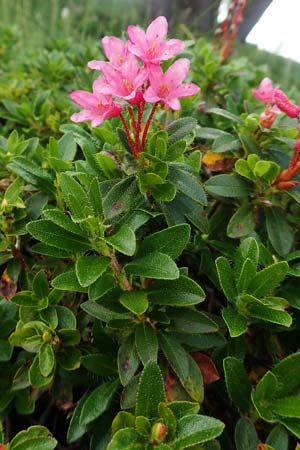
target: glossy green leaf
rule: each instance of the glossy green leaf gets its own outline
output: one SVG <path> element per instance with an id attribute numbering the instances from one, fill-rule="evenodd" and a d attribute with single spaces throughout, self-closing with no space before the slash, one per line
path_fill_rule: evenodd
<path id="1" fill-rule="evenodd" d="M 214 418 L 206 416 L 200 415 L 187 415 L 178 421 L 178 428 L 177 439 L 174 441 L 173 446 L 174 450 L 179 450 L 184 449 L 193 445 L 199 444 L 213 439 L 221 434 L 223 430 L 225 425 L 220 421 Z"/>
<path id="2" fill-rule="evenodd" d="M 254 230 L 255 226 L 253 215 L 252 207 L 249 205 L 245 205 L 240 207 L 239 207 L 230 220 L 227 226 L 227 233 L 229 237 L 234 238 L 239 238 L 245 236 L 249 234 Z"/>
<path id="3" fill-rule="evenodd" d="M 243 417 L 238 420 L 236 425 L 235 432 L 235 438 L 236 450 L 257 450 L 257 446 L 259 443 L 259 439 L 254 425 L 247 417 Z"/>
<path id="4" fill-rule="evenodd" d="M 248 292 L 253 294 L 254 296 L 259 297 L 266 295 L 273 291 L 284 279 L 288 272 L 289 268 L 288 264 L 284 261 L 280 261 L 273 264 L 269 266 L 257 273 L 250 283 L 248 287 Z"/>
<path id="5" fill-rule="evenodd" d="M 233 302 L 237 294 L 235 286 L 235 282 L 233 270 L 228 261 L 225 257 L 221 256 L 217 258 L 215 263 L 216 265 L 219 281 L 225 295 L 230 302 Z"/>
<path id="6" fill-rule="evenodd" d="M 150 278 L 171 280 L 179 278 L 179 271 L 176 265 L 172 259 L 168 255 L 158 252 L 153 252 L 144 257 L 138 258 L 133 261 L 125 266 L 125 269 L 128 274 Z"/>
<path id="7" fill-rule="evenodd" d="M 280 256 L 286 256 L 291 250 L 294 238 L 293 231 L 287 219 L 286 212 L 281 208 L 277 207 L 273 207 L 266 210 L 266 223 L 268 236 L 270 241 L 272 245 L 276 251 Z"/>
<path id="8" fill-rule="evenodd" d="M 109 444 L 106 450 L 145 450 L 145 446 L 143 442 L 139 442 L 139 437 L 137 433 L 134 428 L 125 428 L 127 429 L 122 429 L 116 432 Z"/>
<path id="9" fill-rule="evenodd" d="M 129 227 L 127 225 L 123 225 L 114 235 L 105 239 L 107 243 L 120 252 L 126 255 L 132 256 L 135 252 L 136 248 L 136 240 L 134 231 Z"/>
<path id="10" fill-rule="evenodd" d="M 224 372 L 227 391 L 229 396 L 233 402 L 238 408 L 242 412 L 249 411 L 252 405 L 251 402 L 251 385 L 243 364 L 239 359 L 232 357 L 226 357 L 223 361 Z"/>
<path id="11" fill-rule="evenodd" d="M 169 256 L 175 260 L 182 252 L 185 248 L 188 243 L 190 236 L 191 230 L 189 224 L 180 224 L 157 232 L 150 235 L 146 237 L 142 242 L 138 252 L 139 255 L 145 255 L 153 252 L 158 251 L 165 254 Z"/>
<path id="12" fill-rule="evenodd" d="M 137 370 L 139 366 L 140 362 L 137 352 L 135 343 L 135 339 L 133 335 L 130 335 L 121 345 L 118 352 L 118 367 L 119 375 L 121 382 L 123 386 L 127 385 L 134 375 Z"/>
<path id="13" fill-rule="evenodd" d="M 156 281 L 150 286 L 148 297 L 151 303 L 163 305 L 178 306 L 188 306 L 196 304 L 203 302 L 205 298 L 205 294 L 203 290 L 196 282 L 191 279 L 187 277 L 182 275 L 177 280 L 171 281 Z"/>
<path id="14" fill-rule="evenodd" d="M 127 291 L 122 294 L 120 298 L 120 302 L 123 306 L 134 314 L 135 314 L 139 315 L 144 313 L 148 308 L 148 300 L 147 293 L 143 291 Z"/>
<path id="15" fill-rule="evenodd" d="M 81 256 L 76 262 L 75 269 L 77 277 L 79 282 L 82 287 L 87 287 L 94 283 L 105 271 L 109 265 L 111 261 L 109 257 L 95 256 Z"/>
<path id="16" fill-rule="evenodd" d="M 247 321 L 245 317 L 241 315 L 231 307 L 227 307 L 222 309 L 222 316 L 228 328 L 231 337 L 237 337 L 245 333 L 247 329 Z"/>
<path id="17" fill-rule="evenodd" d="M 106 411 L 110 404 L 114 396 L 119 385 L 119 380 L 116 380 L 104 383 L 92 391 L 85 399 L 81 412 L 79 422 L 81 426 L 85 426 L 97 418 Z"/>
<path id="18" fill-rule="evenodd" d="M 52 372 L 54 368 L 55 364 L 55 358 L 53 349 L 51 343 L 43 343 L 40 348 L 39 353 L 39 365 L 40 371 L 43 376 L 44 377 L 48 377 Z"/>
<path id="19" fill-rule="evenodd" d="M 143 416 L 147 417 L 151 419 L 158 417 L 158 406 L 160 402 L 164 401 L 165 397 L 163 380 L 161 372 L 159 367 L 155 361 L 149 361 L 145 366 L 139 381 L 136 404 L 135 413 L 136 416 Z"/>
<path id="20" fill-rule="evenodd" d="M 205 188 L 208 193 L 214 196 L 228 198 L 240 198 L 249 196 L 251 193 L 251 188 L 248 182 L 245 181 L 241 178 L 235 175 L 221 174 L 210 178 L 205 184 Z"/>
<path id="21" fill-rule="evenodd" d="M 150 361 L 156 361 L 158 352 L 158 344 L 157 333 L 151 326 L 148 322 L 142 322 L 136 326 L 135 333 L 135 340 L 137 352 L 143 364 L 146 365 Z"/>

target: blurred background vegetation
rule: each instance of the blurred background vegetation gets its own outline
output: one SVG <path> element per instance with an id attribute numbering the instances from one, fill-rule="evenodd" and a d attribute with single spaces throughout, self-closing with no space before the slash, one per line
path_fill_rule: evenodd
<path id="1" fill-rule="evenodd" d="M 129 23 L 145 25 L 149 23 L 153 17 L 163 14 L 167 15 L 172 31 L 176 28 L 176 36 L 187 39 L 204 35 L 208 38 L 212 38 L 215 27 L 220 0 L 108 0 L 0 0 L 0 59 L 5 39 L 9 29 L 9 36 L 14 39 L 14 50 L 16 54 L 23 53 L 30 49 L 45 48 L 49 50 L 53 48 L 64 47 L 66 41 L 72 40 L 81 45 L 87 45 L 88 40 L 100 46 L 99 38 L 108 34 L 120 35 L 120 30 L 125 30 Z M 266 74 L 285 89 L 294 91 L 300 90 L 300 80 L 298 76 L 300 64 L 288 59 L 259 50 L 253 45 L 243 43 L 236 46 L 236 53 L 240 56 L 247 56 L 254 65 L 266 65 Z M 241 25 L 240 36 L 242 40 L 250 29 L 271 0 L 248 0 L 243 24 Z"/>

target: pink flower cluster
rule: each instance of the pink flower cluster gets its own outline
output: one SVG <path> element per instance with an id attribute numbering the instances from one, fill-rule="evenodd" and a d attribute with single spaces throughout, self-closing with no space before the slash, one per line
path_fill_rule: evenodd
<path id="1" fill-rule="evenodd" d="M 179 98 L 191 96 L 199 92 L 199 87 L 192 83 L 182 83 L 188 73 L 190 64 L 188 59 L 182 58 L 175 61 L 164 74 L 160 64 L 164 61 L 169 59 L 183 51 L 184 47 L 183 41 L 176 39 L 165 40 L 168 30 L 168 24 L 165 17 L 159 16 L 149 26 L 146 32 L 137 26 L 129 25 L 128 30 L 128 42 L 124 43 L 121 39 L 111 36 L 102 38 L 103 51 L 108 61 L 93 60 L 88 63 L 88 68 L 100 71 L 101 75 L 94 81 L 92 93 L 80 90 L 72 92 L 70 96 L 73 101 L 83 108 L 81 112 L 71 115 L 71 121 L 78 122 L 91 121 L 91 126 L 96 126 L 102 123 L 105 118 L 120 116 L 135 157 L 144 145 L 150 122 L 146 124 L 141 142 L 140 143 L 141 123 L 146 102 L 154 103 L 154 109 L 161 103 L 174 110 L 180 110 Z M 128 110 L 133 124 L 134 137 L 131 136 L 122 113 L 122 105 L 118 102 L 122 100 L 129 104 Z M 136 106 L 138 111 L 136 120 L 133 114 L 132 106 Z M 152 120 L 154 111 L 150 115 Z"/>
<path id="2" fill-rule="evenodd" d="M 291 118 L 298 118 L 298 138 L 295 145 L 293 157 L 291 158 L 288 169 L 284 170 L 277 178 L 275 185 L 281 189 L 289 189 L 295 186 L 295 182 L 289 179 L 298 172 L 300 168 L 299 155 L 300 157 L 300 105 L 293 104 L 283 91 L 277 87 L 273 88 L 271 80 L 268 78 L 264 78 L 260 84 L 259 88 L 252 91 L 254 97 L 265 104 L 265 111 L 261 114 L 260 119 L 261 125 L 270 128 L 277 114 L 283 112 Z"/>

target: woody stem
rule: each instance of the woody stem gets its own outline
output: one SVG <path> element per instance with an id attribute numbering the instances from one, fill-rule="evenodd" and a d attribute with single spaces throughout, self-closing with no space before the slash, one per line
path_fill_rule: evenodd
<path id="1" fill-rule="evenodd" d="M 155 112 L 159 103 L 160 102 L 158 102 L 154 104 L 150 114 L 147 121 L 143 132 L 142 141 L 142 147 L 141 145 L 142 151 L 143 151 L 145 147 L 147 134 L 152 120 Z"/>

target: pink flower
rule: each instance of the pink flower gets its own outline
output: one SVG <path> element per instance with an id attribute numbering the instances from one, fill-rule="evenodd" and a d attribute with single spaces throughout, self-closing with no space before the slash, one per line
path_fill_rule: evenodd
<path id="1" fill-rule="evenodd" d="M 116 67 L 120 67 L 124 63 L 128 57 L 128 45 L 126 44 L 120 39 L 113 36 L 105 36 L 102 40 L 102 45 L 104 53 L 107 58 L 112 64 L 112 65 Z M 103 61 L 93 60 L 88 62 L 88 67 L 91 69 L 102 70 L 101 65 Z"/>
<path id="2" fill-rule="evenodd" d="M 255 98 L 260 101 L 264 103 L 274 103 L 274 90 L 275 90 L 272 86 L 272 82 L 269 78 L 265 77 L 261 82 L 258 89 L 253 89 L 252 92 Z"/>
<path id="3" fill-rule="evenodd" d="M 178 98 L 186 97 L 194 95 L 200 91 L 199 87 L 193 83 L 182 84 L 182 82 L 187 75 L 189 70 L 190 63 L 188 59 L 182 58 L 174 62 L 164 74 L 160 66 L 151 66 L 149 69 L 149 75 L 150 85 L 144 93 L 144 100 L 147 102 L 162 102 L 168 105 L 172 110 L 180 110 L 180 103 Z"/>
<path id="4" fill-rule="evenodd" d="M 106 118 L 119 116 L 122 110 L 122 106 L 118 103 L 112 100 L 111 96 L 104 95 L 100 93 L 94 92 L 93 93 L 81 90 L 71 92 L 70 96 L 73 101 L 84 109 L 78 113 L 76 113 L 71 116 L 71 120 L 74 122 L 80 122 L 91 121 L 92 128 L 101 124 Z"/>
<path id="5" fill-rule="evenodd" d="M 101 69 L 106 79 L 100 79 L 97 83 L 96 89 L 105 94 L 112 95 L 123 99 L 133 104 L 138 104 L 142 98 L 142 94 L 139 89 L 144 83 L 148 77 L 147 71 L 144 68 L 140 67 L 135 56 L 131 55 L 119 68 L 114 67 L 111 63 L 106 62 L 102 62 Z"/>
<path id="6" fill-rule="evenodd" d="M 274 100 L 276 104 L 276 105 L 281 111 L 285 113 L 291 118 L 296 118 L 300 116 L 300 106 L 296 105 L 290 101 L 283 91 L 282 91 L 278 88 L 277 87 L 274 91 Z"/>
<path id="7" fill-rule="evenodd" d="M 168 30 L 168 24 L 166 19 L 163 15 L 153 20 L 148 27 L 146 33 L 139 27 L 131 25 L 128 28 L 129 41 L 128 46 L 130 51 L 137 56 L 146 64 L 159 64 L 161 61 L 166 60 L 183 51 L 184 47 L 183 41 L 176 39 L 165 41 L 164 38 L 167 34 Z"/>

